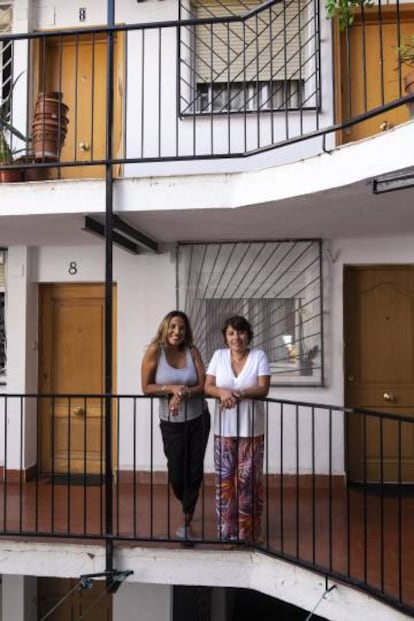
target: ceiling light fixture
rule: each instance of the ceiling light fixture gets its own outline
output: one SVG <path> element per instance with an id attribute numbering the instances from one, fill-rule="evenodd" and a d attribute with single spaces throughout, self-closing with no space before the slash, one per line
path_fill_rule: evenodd
<path id="1" fill-rule="evenodd" d="M 383 193 L 414 187 L 414 173 L 408 173 L 404 174 L 396 175 L 373 179 L 372 186 L 372 190 L 374 194 L 378 194 Z"/>

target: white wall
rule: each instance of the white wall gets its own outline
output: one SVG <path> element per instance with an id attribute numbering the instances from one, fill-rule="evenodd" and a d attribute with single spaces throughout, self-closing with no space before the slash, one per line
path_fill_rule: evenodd
<path id="1" fill-rule="evenodd" d="M 9 353 L 8 382 L 4 392 L 29 392 L 37 386 L 36 356 L 37 296 L 33 294 L 37 283 L 52 282 L 87 282 L 104 281 L 104 251 L 103 246 L 43 247 L 34 252 L 21 247 L 10 248 L 7 309 L 8 349 Z M 117 284 L 117 394 L 141 394 L 140 365 L 146 347 L 153 336 L 162 317 L 176 306 L 175 275 L 175 254 L 171 248 L 156 255 L 131 255 L 118 249 L 114 250 L 114 278 Z M 343 266 L 349 264 L 414 263 L 413 236 L 388 239 L 333 240 L 329 252 L 324 254 L 325 272 L 325 309 L 324 313 L 326 369 L 326 387 L 272 387 L 270 394 L 274 398 L 343 406 L 343 329 L 342 288 Z M 151 423 L 149 405 L 139 401 L 137 434 L 138 468 L 148 469 L 149 465 Z M 284 472 L 296 472 L 294 412 L 286 408 L 284 423 Z M 277 472 L 279 468 L 279 429 L 280 413 L 278 405 L 270 409 L 269 447 L 270 469 Z M 129 426 L 133 409 L 123 408 L 120 423 L 121 434 L 120 443 L 121 468 L 131 468 L 132 458 Z M 333 470 L 337 473 L 343 472 L 343 419 L 337 412 L 333 418 L 333 431 L 335 442 Z M 153 428 L 154 449 L 153 469 L 165 469 L 165 464 L 156 419 Z M 316 410 L 315 414 L 316 436 L 321 448 L 326 445 L 327 418 L 324 412 Z M 310 444 L 301 440 L 301 472 L 308 473 L 312 471 Z M 304 410 L 299 419 L 301 433 L 311 433 L 311 413 Z M 328 459 L 322 450 L 317 452 L 317 472 L 328 472 Z M 9 446 L 8 465 L 17 467 L 20 456 L 10 454 L 19 442 L 10 442 Z M 207 449 L 206 470 L 213 471 L 211 444 Z M 70 261 L 77 261 L 78 271 L 73 277 L 67 272 Z M 17 440 L 20 432 L 20 426 L 16 420 L 12 432 Z M 33 279 L 32 285 L 26 281 L 28 277 Z"/>
<path id="2" fill-rule="evenodd" d="M 172 598 L 173 588 L 169 585 L 161 585 L 137 583 L 124 583 L 113 597 L 113 621 L 170 621 L 172 618 Z"/>
<path id="3" fill-rule="evenodd" d="M 128 62 L 125 106 L 127 127 L 127 157 L 157 156 L 159 132 L 161 127 L 162 154 L 175 156 L 177 132 L 180 154 L 192 154 L 195 134 L 196 154 L 210 153 L 213 137 L 215 152 L 244 152 L 244 135 L 247 135 L 247 149 L 251 150 L 268 145 L 272 140 L 277 143 L 296 136 L 302 132 L 311 132 L 332 123 L 333 115 L 331 21 L 321 19 L 321 51 L 322 65 L 320 89 L 323 97 L 320 111 L 310 110 L 301 114 L 290 111 L 287 131 L 285 112 L 261 115 L 258 121 L 257 115 L 235 115 L 211 118 L 191 117 L 186 118 L 177 116 L 176 77 L 177 73 L 176 28 L 164 29 L 161 37 L 160 72 L 158 76 L 159 34 L 156 30 L 146 32 L 143 46 L 141 31 L 127 33 L 127 56 Z M 127 165 L 124 170 L 125 176 L 162 175 L 250 170 L 296 160 L 321 152 L 323 140 L 318 138 L 292 145 L 288 148 L 238 160 L 227 159 L 207 161 L 136 164 Z M 26 0 L 15 0 L 15 29 L 23 32 L 28 23 L 35 29 L 52 30 L 56 28 L 83 27 L 105 25 L 107 17 L 106 2 L 86 0 L 79 5 L 60 0 L 35 0 L 30 6 Z M 122 24 L 178 20 L 178 2 L 174 0 L 147 0 L 140 2 L 133 0 L 116 0 L 115 22 Z M 15 70 L 24 70 L 27 57 L 27 45 L 21 41 Z M 17 99 L 20 103 L 18 112 L 24 127 L 26 116 L 26 103 L 23 95 Z M 334 135 L 327 137 L 326 147 L 331 148 L 334 143 Z M 161 100 L 157 87 L 162 83 Z M 260 141 L 256 134 L 260 124 Z M 141 151 L 142 133 L 144 138 Z"/>

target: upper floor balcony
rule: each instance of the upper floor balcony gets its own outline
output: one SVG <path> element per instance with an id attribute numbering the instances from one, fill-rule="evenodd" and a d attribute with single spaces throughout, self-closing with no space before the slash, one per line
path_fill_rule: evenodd
<path id="1" fill-rule="evenodd" d="M 150 1 L 129 8 L 119 1 L 113 24 L 107 25 L 105 7 L 94 9 L 86 4 L 74 20 L 63 2 L 56 3 L 53 20 L 49 11 L 36 4 L 24 11 L 17 2 L 0 6 L 0 71 L 2 168 L 9 168 L 17 180 L 103 178 L 109 169 L 115 179 L 157 175 L 242 171 L 294 162 L 391 129 L 409 119 L 405 79 L 410 70 L 412 47 L 401 48 L 411 40 L 414 24 L 412 5 L 398 1 L 387 5 L 364 3 L 352 10 L 352 17 L 327 19 L 325 6 L 316 0 L 220 3 L 215 1 L 164 3 Z"/>

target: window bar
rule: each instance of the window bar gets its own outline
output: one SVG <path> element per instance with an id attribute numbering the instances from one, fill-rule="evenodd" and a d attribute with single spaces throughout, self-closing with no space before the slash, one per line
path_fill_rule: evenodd
<path id="1" fill-rule="evenodd" d="M 345 39 L 346 55 L 346 86 L 345 91 L 347 95 L 348 99 L 347 104 L 347 111 L 348 121 L 352 118 L 353 114 L 352 103 L 352 91 L 351 68 L 354 64 L 351 58 L 351 53 L 350 34 L 349 25 L 347 25 L 344 35 Z"/>

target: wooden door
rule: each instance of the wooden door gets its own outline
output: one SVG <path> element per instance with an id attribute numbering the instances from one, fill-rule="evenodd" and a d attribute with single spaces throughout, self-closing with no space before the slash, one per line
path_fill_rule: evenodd
<path id="1" fill-rule="evenodd" d="M 104 286 L 99 284 L 78 285 L 53 284 L 40 286 L 39 362 L 40 394 L 75 395 L 68 397 L 45 398 L 41 402 L 41 472 L 46 473 L 73 475 L 81 474 L 94 475 L 104 473 L 105 444 L 104 423 L 105 403 L 99 396 L 86 398 L 82 396 L 105 393 L 104 372 L 104 309 L 105 295 Z"/>
<path id="2" fill-rule="evenodd" d="M 69 106 L 67 133 L 60 157 L 61 162 L 76 161 L 82 163 L 106 159 L 106 120 L 107 116 L 106 95 L 106 86 L 107 44 L 105 36 L 98 34 L 86 34 L 74 37 L 66 35 L 47 39 L 44 48 L 37 50 L 36 56 L 40 69 L 37 90 L 59 91 L 63 92 L 63 102 Z M 114 121 L 112 138 L 114 156 L 122 157 L 123 145 L 123 131 L 122 127 L 124 68 L 124 37 L 119 33 L 115 36 Z M 96 165 L 61 168 L 60 176 L 64 178 L 103 177 L 105 173 L 105 167 Z M 121 172 L 120 167 L 115 167 L 114 175 L 119 176 Z"/>
<path id="3" fill-rule="evenodd" d="M 54 611 L 48 617 L 48 621 L 69 621 L 84 618 L 88 621 L 112 621 L 112 594 L 104 594 L 105 586 L 105 580 L 94 580 L 91 589 L 76 589 L 79 579 L 38 578 L 37 584 L 38 596 L 38 619 L 42 619 L 56 607 Z"/>
<path id="4" fill-rule="evenodd" d="M 341 60 L 336 68 L 337 78 L 337 110 L 338 118 L 343 121 L 405 96 L 403 78 L 410 70 L 406 67 L 402 67 L 400 72 L 398 68 L 397 48 L 403 38 L 411 35 L 414 31 L 414 6 L 410 4 L 400 4 L 398 8 L 400 13 L 400 25 L 398 30 L 397 21 L 397 5 L 382 6 L 380 14 L 377 8 L 366 9 L 363 23 L 360 16 L 356 16 L 355 22 L 347 33 L 337 34 L 337 57 Z M 343 131 L 339 141 L 344 143 L 359 140 L 379 133 L 409 120 L 408 107 L 404 105 L 357 124 Z"/>
<path id="5" fill-rule="evenodd" d="M 345 269 L 344 280 L 345 342 L 345 406 L 390 412 L 398 416 L 407 416 L 414 419 L 414 268 L 410 266 L 376 266 L 372 267 L 349 267 Z M 377 418 L 349 413 L 347 420 L 348 473 L 351 480 L 398 482 L 414 482 L 414 425 L 393 420 L 386 420 L 381 424 Z"/>

